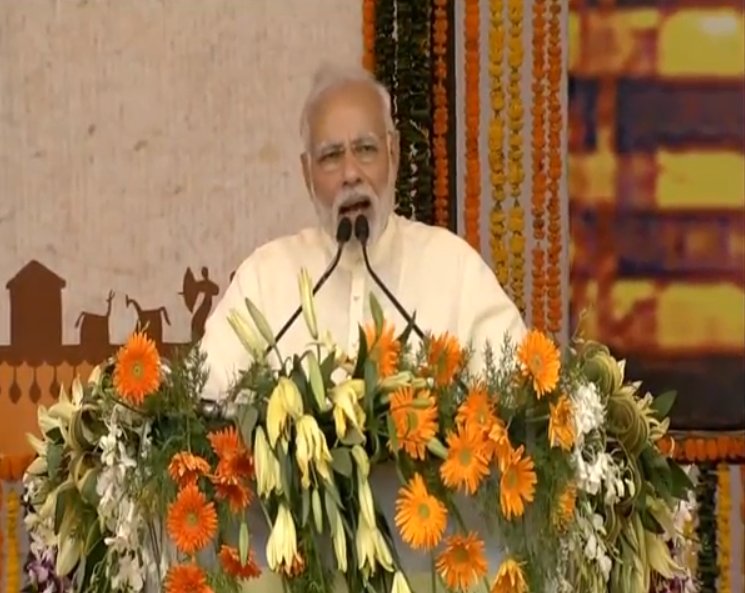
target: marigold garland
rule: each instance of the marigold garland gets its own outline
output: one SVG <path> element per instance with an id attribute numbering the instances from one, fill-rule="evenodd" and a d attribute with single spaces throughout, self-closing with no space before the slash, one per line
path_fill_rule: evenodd
<path id="1" fill-rule="evenodd" d="M 531 207 L 534 244 L 531 265 L 532 278 L 531 305 L 531 325 L 544 332 L 546 328 L 546 283 L 545 220 L 547 179 L 546 170 L 546 101 L 544 95 L 546 84 L 546 47 L 547 25 L 545 16 L 546 10 L 546 0 L 533 0 L 532 77 L 532 158 Z"/>
<path id="2" fill-rule="evenodd" d="M 510 268 L 510 293 L 513 301 L 523 315 L 525 308 L 524 287 L 525 275 L 525 260 L 524 209 L 521 203 L 522 184 L 524 180 L 523 151 L 524 108 L 521 93 L 521 78 L 524 55 L 522 39 L 524 15 L 524 0 L 508 0 L 508 18 L 510 23 L 508 33 L 508 57 L 509 77 L 508 92 L 509 100 L 508 115 L 509 121 L 508 166 L 507 175 L 513 202 L 509 210 L 508 217 Z"/>
<path id="3" fill-rule="evenodd" d="M 433 198 L 434 202 L 434 223 L 439 226 L 447 227 L 449 223 L 449 168 L 447 147 L 448 115 L 447 75 L 448 71 L 447 58 L 448 30 L 447 5 L 449 0 L 434 0 L 432 34 L 433 81 L 432 86 L 433 119 L 432 128 L 432 148 L 434 168 Z"/>
<path id="4" fill-rule="evenodd" d="M 666 439 L 662 442 L 658 443 L 658 447 L 666 454 L 670 455 L 679 462 L 694 463 L 709 461 L 717 462 L 726 460 L 733 461 L 742 461 L 745 457 L 745 436 L 735 435 L 716 435 L 696 436 L 692 435 Z"/>
<path id="5" fill-rule="evenodd" d="M 476 250 L 480 252 L 480 206 L 481 180 L 479 147 L 480 89 L 480 17 L 478 0 L 466 0 L 464 21 L 465 57 L 465 161 L 466 165 L 465 180 L 465 203 L 464 224 L 466 241 Z"/>
<path id="6" fill-rule="evenodd" d="M 21 585 L 21 570 L 20 547 L 18 539 L 18 522 L 20 511 L 20 498 L 17 492 L 12 488 L 7 491 L 6 502 L 6 575 L 5 582 L 7 591 L 12 592 L 20 591 Z"/>
<path id="7" fill-rule="evenodd" d="M 505 241 L 506 237 L 504 203 L 506 195 L 505 186 L 505 157 L 504 150 L 505 124 L 505 94 L 502 81 L 505 39 L 505 32 L 503 12 L 504 6 L 503 0 L 490 0 L 489 62 L 490 84 L 490 98 L 491 118 L 489 126 L 489 158 L 492 205 L 490 216 L 490 245 L 493 265 L 498 281 L 503 287 L 507 288 L 509 279 L 508 257 Z"/>
<path id="8" fill-rule="evenodd" d="M 362 26 L 363 40 L 363 56 L 362 63 L 364 68 L 371 72 L 375 71 L 375 10 L 376 0 L 363 0 L 363 22 Z"/>
<path id="9" fill-rule="evenodd" d="M 560 261 L 562 249 L 560 196 L 559 191 L 563 165 L 561 149 L 562 115 L 561 99 L 560 95 L 563 63 L 563 48 L 561 36 L 561 24 L 562 0 L 551 0 L 548 33 L 548 109 L 549 116 L 548 129 L 548 250 L 547 283 L 548 327 L 549 331 L 557 333 L 561 330 L 563 306 L 561 295 L 561 276 Z"/>
<path id="10" fill-rule="evenodd" d="M 717 545 L 718 549 L 717 562 L 719 571 L 718 588 L 718 593 L 731 593 L 731 540 L 730 517 L 732 505 L 731 495 L 730 466 L 725 463 L 720 463 L 717 467 L 717 507 L 716 511 L 717 521 Z"/>

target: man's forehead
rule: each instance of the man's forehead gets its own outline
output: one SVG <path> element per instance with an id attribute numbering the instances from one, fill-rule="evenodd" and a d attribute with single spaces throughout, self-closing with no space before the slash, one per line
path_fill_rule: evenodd
<path id="1" fill-rule="evenodd" d="M 315 146 L 320 149 L 332 146 L 339 146 L 348 143 L 352 143 L 368 141 L 372 141 L 378 143 L 382 141 L 382 137 L 376 132 L 371 130 L 358 133 L 345 134 L 337 132 L 336 134 L 332 133 L 327 134 L 323 137 L 319 136 L 315 138 Z"/>

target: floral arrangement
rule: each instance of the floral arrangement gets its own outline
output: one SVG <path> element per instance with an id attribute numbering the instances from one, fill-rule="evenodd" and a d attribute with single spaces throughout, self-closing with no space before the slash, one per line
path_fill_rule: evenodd
<path id="1" fill-rule="evenodd" d="M 487 347 L 482 368 L 472 370 L 471 352 L 449 335 L 429 336 L 415 347 L 408 342 L 412 327 L 397 335 L 371 296 L 372 323 L 360 330 L 360 350 L 350 357 L 318 330 L 308 274 L 299 279 L 305 322 L 313 339 L 305 352 L 284 358 L 263 315 L 247 300 L 247 312 L 233 311 L 229 321 L 254 361 L 223 401 L 205 405 L 198 398 L 205 380 L 198 348 L 169 362 L 161 360 L 152 342 L 138 332 L 84 383 L 77 380 L 52 408 L 38 410 L 42 439 L 30 438 L 38 455 L 24 477 L 33 555 L 46 562 L 48 581 L 37 579 L 33 591 L 57 590 L 110 592 L 145 590 L 152 584 L 164 591 L 228 592 L 260 574 L 247 507 L 256 505 L 267 525 L 266 568 L 281 576 L 286 591 L 332 591 L 334 574 L 342 576 L 350 591 L 408 593 L 412 588 L 392 536 L 394 528 L 408 547 L 432 558 L 432 581 L 451 591 L 467 591 L 481 583 L 492 593 L 562 591 L 646 593 L 654 583 L 686 577 L 684 568 L 673 560 L 670 543 L 681 537 L 675 515 L 693 487 L 685 471 L 656 447 L 667 431 L 674 394 L 641 395 L 639 384 L 624 380 L 624 367 L 603 345 L 576 339 L 563 355 L 549 336 L 533 329 L 516 345 L 506 339 L 498 354 Z M 382 514 L 370 482 L 381 463 L 394 465 L 401 483 L 393 518 Z M 484 538 L 491 532 L 502 545 L 501 563 L 490 575 Z M 479 511 L 477 524 L 468 524 L 462 515 L 463 501 Z M 270 365 L 268 348 L 284 364 Z"/>

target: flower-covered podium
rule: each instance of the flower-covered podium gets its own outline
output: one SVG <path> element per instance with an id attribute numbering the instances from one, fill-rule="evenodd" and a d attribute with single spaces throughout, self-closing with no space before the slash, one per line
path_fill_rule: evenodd
<path id="1" fill-rule="evenodd" d="M 560 591 L 647 592 L 653 580 L 687 578 L 675 557 L 682 544 L 674 516 L 687 499 L 691 484 L 683 470 L 657 447 L 665 438 L 673 393 L 652 397 L 624 378 L 624 366 L 601 344 L 576 340 L 562 353 L 549 336 L 531 330 L 518 345 L 505 341 L 485 350 L 483 369 L 469 365 L 470 352 L 449 335 L 432 336 L 413 346 L 408 329 L 398 336 L 372 298 L 373 321 L 360 331 L 360 351 L 345 354 L 317 328 L 308 275 L 300 275 L 304 320 L 313 339 L 304 353 L 284 358 L 263 315 L 250 301 L 229 320 L 254 361 L 220 403 L 199 400 L 205 378 L 198 348 L 165 362 L 145 335 L 136 332 L 113 360 L 105 361 L 87 379 L 75 381 L 51 408 L 38 410 L 42 439 L 30 438 L 38 456 L 25 474 L 27 518 L 33 556 L 55 566 L 31 585 L 34 591 L 236 592 L 268 570 L 279 577 L 286 592 L 342 590 L 403 593 L 422 590 L 421 572 L 427 572 L 427 590 L 485 590 L 497 593 Z M 285 363 L 278 369 L 268 363 L 267 346 Z"/>

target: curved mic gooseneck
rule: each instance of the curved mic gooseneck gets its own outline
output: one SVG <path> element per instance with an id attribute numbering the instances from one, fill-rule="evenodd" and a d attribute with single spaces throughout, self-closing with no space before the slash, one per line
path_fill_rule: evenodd
<path id="1" fill-rule="evenodd" d="M 350 241 L 352 234 L 352 223 L 348 217 L 343 217 L 337 226 L 336 239 L 338 247 L 334 258 L 329 266 L 313 287 L 312 294 L 315 295 L 331 275 L 339 263 L 344 247 Z M 275 345 L 282 338 L 302 312 L 302 305 L 300 305 L 282 327 L 276 335 L 274 341 Z M 268 346 L 264 352 L 267 354 L 272 350 L 273 346 Z"/>
<path id="2" fill-rule="evenodd" d="M 361 244 L 365 265 L 368 272 L 376 284 L 380 288 L 420 339 L 425 342 L 425 334 L 416 323 L 414 319 L 385 285 L 372 268 L 368 257 L 367 246 L 370 232 L 368 218 L 363 214 L 356 216 L 354 227 L 354 233 L 356 238 Z M 456 380 L 457 385 L 465 394 L 470 390 L 459 376 Z"/>
<path id="3" fill-rule="evenodd" d="M 413 318 L 377 275 L 373 269 L 369 261 L 367 246 L 370 232 L 369 223 L 365 215 L 361 214 L 356 217 L 354 227 L 354 232 L 356 239 L 360 242 L 366 269 L 377 285 L 380 288 L 420 339 L 425 340 L 425 333 L 418 326 Z"/>

